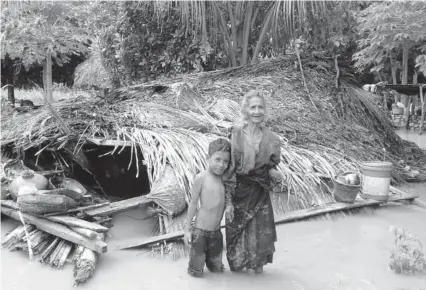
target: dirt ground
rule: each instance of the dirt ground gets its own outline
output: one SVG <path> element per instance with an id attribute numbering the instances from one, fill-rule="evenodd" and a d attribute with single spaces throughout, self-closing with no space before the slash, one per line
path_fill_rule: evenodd
<path id="1" fill-rule="evenodd" d="M 155 257 L 141 250 L 120 251 L 115 248 L 129 238 L 149 236 L 155 221 L 151 219 L 140 221 L 144 216 L 140 210 L 130 211 L 116 216 L 108 243 L 109 251 L 100 261 L 94 277 L 79 288 L 92 290 L 123 289 L 141 290 L 168 289 L 258 289 L 266 286 L 271 289 L 299 290 L 303 289 L 386 290 L 398 289 L 415 290 L 426 289 L 426 276 L 406 276 L 396 275 L 387 268 L 391 251 L 393 247 L 393 236 L 389 231 L 390 226 L 406 228 L 426 246 L 426 209 L 415 205 L 398 205 L 394 204 L 374 210 L 368 209 L 356 214 L 334 220 L 312 220 L 280 225 L 277 227 L 278 239 L 274 263 L 267 266 L 263 275 L 250 276 L 246 273 L 233 273 L 228 270 L 222 274 L 214 274 L 207 271 L 202 279 L 192 278 L 186 274 L 187 258 L 183 257 L 174 262 L 169 256 Z M 69 263 L 63 270 L 53 269 L 36 261 L 29 261 L 27 256 L 21 252 L 10 252 L 6 249 L 1 249 L 1 290 L 27 290 L 73 289 L 72 267 Z M 3 219 L 1 225 L 1 233 L 2 237 L 18 223 L 14 221 Z M 417 184 L 405 189 L 411 192 L 420 192 L 426 202 L 426 184 Z"/>

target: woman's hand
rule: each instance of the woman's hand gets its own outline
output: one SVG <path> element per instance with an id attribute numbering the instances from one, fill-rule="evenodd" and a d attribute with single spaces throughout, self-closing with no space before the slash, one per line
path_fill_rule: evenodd
<path id="1" fill-rule="evenodd" d="M 233 205 L 228 205 L 227 207 L 226 205 L 225 212 L 225 217 L 227 221 L 232 222 L 234 218 L 234 209 Z"/>
<path id="2" fill-rule="evenodd" d="M 284 176 L 282 172 L 275 169 L 270 169 L 269 171 L 269 175 L 274 181 L 279 182 L 283 180 L 284 178 Z"/>
<path id="3" fill-rule="evenodd" d="M 189 230 L 185 230 L 184 235 L 184 242 L 187 247 L 189 247 L 192 241 L 191 240 L 191 234 Z"/>

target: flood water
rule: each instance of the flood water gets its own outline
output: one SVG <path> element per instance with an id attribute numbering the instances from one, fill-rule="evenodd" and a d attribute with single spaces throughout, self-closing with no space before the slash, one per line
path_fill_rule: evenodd
<path id="1" fill-rule="evenodd" d="M 330 219 L 321 219 L 277 225 L 278 240 L 273 264 L 269 264 L 262 275 L 250 276 L 246 273 L 233 273 L 228 270 L 222 274 L 214 274 L 207 271 L 202 279 L 192 278 L 186 274 L 187 258 L 183 258 L 173 261 L 170 256 L 160 257 L 153 257 L 141 250 L 117 251 L 117 246 L 129 239 L 149 237 L 155 223 L 154 219 L 144 219 L 144 213 L 140 210 L 129 211 L 118 215 L 114 218 L 114 226 L 111 230 L 112 237 L 108 241 L 108 252 L 100 259 L 95 275 L 84 285 L 79 285 L 80 289 L 98 290 L 118 289 L 145 290 L 168 289 L 238 289 L 253 290 L 262 288 L 293 290 L 311 289 L 316 290 L 360 290 L 417 290 L 426 289 L 426 275 L 416 276 L 397 275 L 388 269 L 391 251 L 394 247 L 394 237 L 389 231 L 390 226 L 405 228 L 426 246 L 426 207 L 410 204 L 398 204 L 394 203 L 375 209 L 365 209 L 358 213 L 334 220 Z M 61 270 L 57 270 L 29 259 L 23 252 L 10 252 L 6 249 L 1 249 L 1 290 L 44 290 L 73 289 L 72 265 L 68 264 Z M 426 201 L 426 184 L 408 184 L 402 188 L 407 191 L 420 193 L 422 201 Z M 1 233 L 2 237 L 16 226 L 18 222 L 5 219 L 2 223 Z M 407 138 L 418 138 L 414 135 L 407 132 Z M 425 142 L 422 138 L 421 145 L 425 147 Z"/>
<path id="2" fill-rule="evenodd" d="M 415 142 L 420 148 L 425 149 L 426 149 L 426 132 L 425 132 L 421 135 L 417 132 L 410 130 L 401 129 L 396 131 L 399 136 L 404 139 L 410 141 Z"/>

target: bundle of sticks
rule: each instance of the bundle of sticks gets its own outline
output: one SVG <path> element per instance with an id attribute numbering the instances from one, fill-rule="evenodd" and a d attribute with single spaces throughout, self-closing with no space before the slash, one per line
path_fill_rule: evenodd
<path id="1" fill-rule="evenodd" d="M 29 254 L 30 260 L 37 256 L 39 262 L 50 265 L 54 268 L 61 269 L 68 263 L 74 264 L 74 285 L 78 285 L 85 282 L 92 277 L 95 271 L 98 255 L 107 252 L 107 244 L 104 242 L 109 228 L 100 224 L 105 220 L 93 221 L 89 221 L 72 216 L 62 215 L 56 215 L 36 216 L 20 212 L 17 204 L 11 201 L 2 201 L 1 212 L 6 215 L 23 223 L 7 234 L 2 242 L 2 246 L 12 251 L 21 250 Z"/>

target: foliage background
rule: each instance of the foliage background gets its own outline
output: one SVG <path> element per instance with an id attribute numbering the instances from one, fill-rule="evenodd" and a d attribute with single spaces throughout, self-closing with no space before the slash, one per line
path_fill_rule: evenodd
<path id="1" fill-rule="evenodd" d="M 423 82 L 426 69 L 426 19 L 426 3 L 422 1 L 384 1 L 380 2 L 360 1 L 143 1 L 22 2 L 8 1 L 1 8 L 2 84 L 13 83 L 18 86 L 42 85 L 41 71 L 44 64 L 46 51 L 51 51 L 53 58 L 53 80 L 69 85 L 73 83 L 75 67 L 83 61 L 95 55 L 100 56 L 101 68 L 110 76 L 112 85 L 116 87 L 197 71 L 207 71 L 238 66 L 295 52 L 296 42 L 302 56 L 320 55 L 326 59 L 339 55 L 339 61 L 356 69 L 361 83 L 373 83 L 382 79 L 391 82 L 412 82 L 416 74 L 419 82 Z"/>

